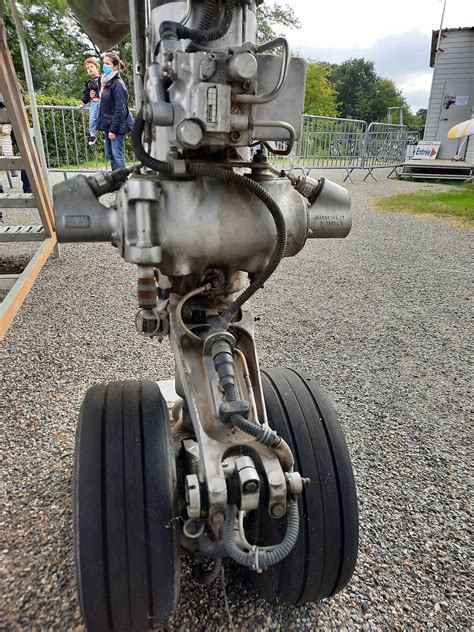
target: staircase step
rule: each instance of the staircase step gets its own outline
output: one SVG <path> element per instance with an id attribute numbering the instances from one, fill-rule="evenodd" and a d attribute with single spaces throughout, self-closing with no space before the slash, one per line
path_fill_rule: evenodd
<path id="1" fill-rule="evenodd" d="M 0 208 L 4 209 L 7 208 L 36 208 L 36 203 L 35 199 L 33 195 L 28 193 L 14 194 L 10 193 L 2 194 L 0 192 Z"/>
<path id="2" fill-rule="evenodd" d="M 19 275 L 17 274 L 3 274 L 5 275 L 0 275 L 0 290 L 7 291 L 9 291 L 14 285 L 19 277 Z"/>
<path id="3" fill-rule="evenodd" d="M 44 230 L 42 225 L 27 225 L 23 226 L 0 226 L 0 242 L 16 242 L 43 241 L 46 237 Z"/>
<path id="4" fill-rule="evenodd" d="M 13 170 L 20 170 L 25 168 L 25 161 L 20 157 L 0 157 L 0 171 Z"/>

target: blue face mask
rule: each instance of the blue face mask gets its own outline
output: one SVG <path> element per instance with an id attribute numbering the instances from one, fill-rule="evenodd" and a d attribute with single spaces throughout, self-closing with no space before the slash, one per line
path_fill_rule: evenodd
<path id="1" fill-rule="evenodd" d="M 104 63 L 102 67 L 102 69 L 105 75 L 107 75 L 111 73 L 112 71 L 112 66 L 108 64 Z"/>

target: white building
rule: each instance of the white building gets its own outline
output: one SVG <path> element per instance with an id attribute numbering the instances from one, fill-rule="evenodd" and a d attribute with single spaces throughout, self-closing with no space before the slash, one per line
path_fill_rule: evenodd
<path id="1" fill-rule="evenodd" d="M 460 146 L 457 140 L 451 141 L 447 139 L 447 131 L 456 124 L 474 117 L 474 27 L 442 29 L 438 52 L 437 49 L 439 31 L 433 31 L 432 40 L 430 66 L 434 69 L 425 130 L 424 139 L 428 141 L 441 141 L 438 159 L 450 160 L 457 152 Z M 469 142 L 465 142 L 461 151 L 461 157 L 470 164 L 474 164 L 474 137 L 471 135 Z"/>

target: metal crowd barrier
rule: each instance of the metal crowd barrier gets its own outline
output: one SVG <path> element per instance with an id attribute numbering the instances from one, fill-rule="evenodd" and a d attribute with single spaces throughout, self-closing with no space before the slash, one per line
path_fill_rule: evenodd
<path id="1" fill-rule="evenodd" d="M 360 120 L 304 115 L 301 137 L 292 154 L 284 161 L 283 166 L 292 169 L 300 169 L 307 174 L 313 169 L 343 169 L 347 172 L 344 180 L 351 179 L 351 174 L 356 170 L 368 170 L 364 180 L 370 176 L 375 180 L 373 170 L 380 168 L 391 168 L 388 178 L 396 171 L 396 167 L 404 162 L 409 137 L 406 126 L 381 123 L 370 123 Z M 275 162 L 281 168 L 283 160 L 275 158 Z"/>
<path id="2" fill-rule="evenodd" d="M 49 172 L 62 172 L 66 179 L 68 172 L 94 172 L 108 167 L 103 134 L 98 133 L 96 144 L 89 146 L 89 109 L 71 106 L 38 106 L 41 129 L 45 151 L 46 162 Z M 128 161 L 133 160 L 129 135 L 125 142 L 125 156 Z"/>
<path id="3" fill-rule="evenodd" d="M 406 126 L 374 122 L 368 125 L 364 148 L 362 169 L 368 169 L 364 181 L 370 176 L 375 180 L 372 172 L 376 169 L 381 168 L 391 168 L 392 170 L 387 177 L 389 177 L 396 171 L 396 167 L 405 162 L 406 149 L 408 142 L 408 130 Z"/>
<path id="4" fill-rule="evenodd" d="M 96 146 L 89 146 L 89 109 L 69 106 L 38 106 L 40 122 L 48 170 L 52 172 L 63 172 L 66 178 L 68 171 L 97 171 L 101 162 L 105 162 L 105 154 L 102 139 L 97 139 Z"/>
<path id="5" fill-rule="evenodd" d="M 365 121 L 350 119 L 343 119 L 332 117 L 305 115 L 303 121 L 303 126 L 300 140 L 297 144 L 291 161 L 292 167 L 307 172 L 314 168 L 323 169 L 342 169 L 346 170 L 345 180 L 350 177 L 353 170 L 361 168 L 367 125 Z"/>
<path id="6" fill-rule="evenodd" d="M 296 143 L 292 154 L 286 158 L 274 156 L 274 164 L 280 168 L 299 169 L 307 173 L 314 169 L 342 169 L 346 171 L 344 182 L 349 178 L 352 182 L 351 174 L 356 170 L 368 170 L 364 180 L 370 176 L 374 179 L 373 170 L 381 168 L 392 168 L 389 177 L 406 158 L 407 147 L 413 133 L 409 133 L 406 126 L 372 122 L 369 126 L 366 121 L 322 116 L 304 115 L 300 140 Z M 66 179 L 68 172 L 94 172 L 108 167 L 105 152 L 103 135 L 99 133 L 96 145 L 89 146 L 89 108 L 65 106 L 38 106 L 38 107 L 48 170 L 54 172 L 62 172 Z M 129 134 L 125 142 L 125 154 L 127 162 L 133 162 L 133 154 Z M 276 144 L 274 148 L 279 148 L 281 144 Z M 286 147 L 284 142 L 280 147 Z"/>

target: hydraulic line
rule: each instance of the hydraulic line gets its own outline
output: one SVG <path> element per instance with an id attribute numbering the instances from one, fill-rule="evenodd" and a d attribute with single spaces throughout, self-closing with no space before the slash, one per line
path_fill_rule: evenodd
<path id="1" fill-rule="evenodd" d="M 200 31 L 205 31 L 209 29 L 213 21 L 215 15 L 216 5 L 214 0 L 206 0 L 203 9 L 197 28 Z M 197 52 L 199 48 L 191 42 L 187 47 L 185 52 Z"/>
<path id="2" fill-rule="evenodd" d="M 191 29 L 177 22 L 167 21 L 162 22 L 160 26 L 160 36 L 161 40 L 169 39 L 173 40 L 188 39 L 194 42 L 199 43 L 217 40 L 225 36 L 229 29 L 233 19 L 234 13 L 234 0 L 227 0 L 224 11 L 224 15 L 221 24 L 216 28 L 207 30 L 198 28 Z"/>
<path id="3" fill-rule="evenodd" d="M 232 184 L 246 189 L 255 195 L 266 205 L 274 220 L 277 232 L 277 236 L 275 248 L 265 269 L 254 278 L 250 284 L 225 311 L 212 322 L 210 331 L 227 330 L 231 321 L 245 302 L 250 298 L 262 287 L 275 271 L 285 254 L 287 243 L 287 235 L 285 219 L 278 204 L 261 185 L 247 177 L 239 175 L 231 171 L 208 164 L 187 163 L 187 174 L 196 176 L 212 178 L 221 182 Z M 171 162 L 161 161 L 150 156 L 145 150 L 142 143 L 142 135 L 145 125 L 142 109 L 137 115 L 134 127 L 132 131 L 132 143 L 134 152 L 138 160 L 152 170 L 169 175 L 173 174 L 173 167 Z"/>
<path id="4" fill-rule="evenodd" d="M 230 415 L 230 421 L 233 426 L 252 437 L 261 444 L 274 450 L 284 471 L 289 472 L 293 471 L 294 465 L 294 460 L 292 452 L 288 445 L 267 423 L 260 425 L 247 419 L 239 410 Z M 231 347 L 230 345 L 224 345 L 221 341 L 218 352 L 214 356 L 214 365 L 219 378 L 219 382 L 224 390 L 226 401 L 230 404 L 237 402 L 237 396 L 235 374 L 235 365 Z"/>
<path id="5" fill-rule="evenodd" d="M 226 345 L 221 342 L 217 353 L 213 356 L 215 368 L 219 378 L 219 383 L 223 387 L 226 401 L 230 404 L 237 403 L 236 410 L 230 416 L 230 422 L 238 429 L 252 437 L 260 443 L 274 450 L 284 471 L 289 472 L 293 471 L 294 465 L 294 460 L 292 452 L 286 441 L 282 438 L 266 423 L 261 425 L 246 418 L 239 409 L 242 403 L 237 401 L 237 395 L 235 375 L 235 365 L 231 347 L 230 345 Z"/>
<path id="6" fill-rule="evenodd" d="M 233 560 L 242 565 L 249 567 L 253 570 L 259 572 L 263 571 L 285 559 L 294 547 L 299 533 L 299 511 L 296 501 L 291 501 L 287 513 L 287 528 L 283 541 L 279 544 L 268 547 L 253 547 L 250 552 L 243 551 L 236 543 L 234 537 L 234 525 L 238 510 L 235 505 L 229 506 L 227 515 L 223 530 L 223 541 L 227 553 Z"/>
<path id="7" fill-rule="evenodd" d="M 244 353 L 239 349 L 235 348 L 234 351 L 239 358 L 241 362 L 243 370 L 244 379 L 246 383 L 249 399 L 253 413 L 254 418 L 256 425 L 261 425 L 258 416 L 258 412 L 254 393 L 249 370 L 247 362 Z"/>
<path id="8" fill-rule="evenodd" d="M 133 150 L 137 159 L 144 165 L 157 172 L 170 175 L 173 173 L 173 168 L 171 162 L 162 161 L 155 159 L 148 154 L 145 149 L 142 142 L 142 136 L 145 126 L 145 121 L 143 117 L 143 108 L 138 112 L 131 134 L 131 138 Z"/>
<path id="9" fill-rule="evenodd" d="M 176 309 L 176 317 L 179 324 L 183 329 L 186 334 L 192 339 L 196 341 L 201 342 L 201 338 L 195 334 L 188 328 L 184 322 L 182 315 L 182 310 L 186 302 L 193 297 L 200 294 L 205 292 L 211 290 L 212 286 L 209 284 L 207 284 L 194 289 L 180 299 Z"/>

